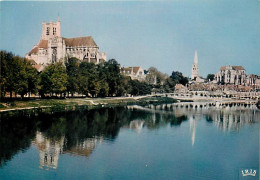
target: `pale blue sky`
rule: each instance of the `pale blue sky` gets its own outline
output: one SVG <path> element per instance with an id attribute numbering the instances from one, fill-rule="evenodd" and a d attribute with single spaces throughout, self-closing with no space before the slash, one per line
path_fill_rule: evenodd
<path id="1" fill-rule="evenodd" d="M 190 76 L 192 63 L 195 50 L 198 50 L 199 68 L 199 74 L 205 76 L 209 73 L 215 73 L 219 70 L 220 66 L 229 65 L 242 65 L 248 73 L 260 74 L 260 2 L 256 0 L 178 0 L 173 1 L 139 1 L 102 2 L 0 2 L 1 7 L 0 18 L 0 49 L 10 51 L 22 56 L 26 53 L 30 51 L 34 44 L 37 44 L 41 35 L 41 21 L 56 21 L 58 15 L 60 16 L 62 37 L 92 36 L 102 51 L 107 53 L 108 58 L 114 58 L 123 66 L 141 66 L 146 69 L 151 66 L 155 66 L 161 71 L 170 74 L 174 69 L 183 72 L 186 76 Z"/>

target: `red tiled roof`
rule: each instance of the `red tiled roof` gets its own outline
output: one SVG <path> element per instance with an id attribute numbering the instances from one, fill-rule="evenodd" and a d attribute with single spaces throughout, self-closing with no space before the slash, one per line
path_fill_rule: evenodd
<path id="1" fill-rule="evenodd" d="M 241 66 L 231 66 L 233 70 L 246 70 Z M 226 70 L 228 66 L 223 66 L 219 69 L 222 70 Z"/>
<path id="2" fill-rule="evenodd" d="M 226 68 L 226 66 L 223 66 L 219 69 L 221 70 L 225 70 Z"/>
<path id="3" fill-rule="evenodd" d="M 232 66 L 232 69 L 237 70 L 243 70 L 245 69 L 241 66 Z"/>
<path id="4" fill-rule="evenodd" d="M 36 54 L 38 51 L 38 46 L 35 46 L 29 53 L 29 55 L 34 54 Z"/>
<path id="5" fill-rule="evenodd" d="M 97 45 L 91 36 L 87 36 L 85 37 L 69 38 L 64 38 L 62 39 L 66 41 L 65 42 L 66 46 L 76 47 L 81 46 L 96 47 L 98 47 Z"/>
<path id="6" fill-rule="evenodd" d="M 29 53 L 29 55 L 34 54 L 36 54 L 37 53 L 39 48 L 47 49 L 48 47 L 48 40 L 40 40 L 39 44 L 38 45 L 33 47 L 33 48 Z"/>
<path id="7" fill-rule="evenodd" d="M 42 48 L 47 49 L 48 47 L 48 40 L 40 40 L 39 44 L 38 45 L 39 48 Z"/>

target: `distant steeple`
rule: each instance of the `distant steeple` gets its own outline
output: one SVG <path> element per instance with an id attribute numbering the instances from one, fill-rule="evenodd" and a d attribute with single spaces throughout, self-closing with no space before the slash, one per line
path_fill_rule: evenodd
<path id="1" fill-rule="evenodd" d="M 194 65 L 195 63 L 198 64 L 198 60 L 197 51 L 195 51 L 194 60 Z"/>
<path id="2" fill-rule="evenodd" d="M 198 65 L 198 58 L 197 51 L 195 51 L 194 60 L 194 62 L 192 66 L 192 70 L 191 79 L 194 80 L 199 76 L 198 71 L 199 70 Z"/>

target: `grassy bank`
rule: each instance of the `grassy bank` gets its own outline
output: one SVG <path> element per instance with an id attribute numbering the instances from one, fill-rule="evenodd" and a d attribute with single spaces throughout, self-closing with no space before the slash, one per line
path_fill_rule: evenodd
<path id="1" fill-rule="evenodd" d="M 20 101 L 0 102 L 0 117 L 4 117 L 16 115 L 27 115 L 44 112 L 45 113 L 64 112 L 70 111 L 85 110 L 106 107 L 121 106 L 137 104 L 139 105 L 152 104 L 169 103 L 173 103 L 177 101 L 171 98 L 163 97 L 134 97 L 136 98 L 128 97 L 119 97 L 117 98 L 80 98 L 58 99 L 38 99 L 34 100 Z"/>

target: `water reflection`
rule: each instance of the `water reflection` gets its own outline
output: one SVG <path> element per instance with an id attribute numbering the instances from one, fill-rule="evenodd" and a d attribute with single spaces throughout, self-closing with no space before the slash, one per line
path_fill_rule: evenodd
<path id="1" fill-rule="evenodd" d="M 144 125 L 145 121 L 141 120 L 135 120 L 131 121 L 129 126 L 131 129 L 135 129 L 138 133 L 140 133 Z"/>
<path id="2" fill-rule="evenodd" d="M 179 127 L 184 122 L 189 120 L 191 139 L 191 144 L 194 145 L 195 141 L 197 124 L 199 120 L 206 119 L 206 121 L 215 125 L 221 130 L 226 131 L 239 131 L 244 124 L 250 124 L 260 120 L 260 113 L 253 104 L 249 106 L 235 104 L 219 107 L 214 107 L 209 103 L 177 103 L 175 104 L 154 105 L 140 106 L 132 106 L 112 108 L 107 108 L 95 110 L 63 113 L 32 115 L 28 117 L 20 116 L 17 118 L 1 119 L 0 124 L 0 167 L 4 165 L 7 161 L 11 160 L 13 156 L 21 151 L 26 151 L 32 145 L 36 146 L 39 152 L 39 167 L 46 170 L 54 170 L 58 168 L 59 158 L 61 154 L 69 154 L 75 156 L 80 156 L 88 158 L 103 141 L 113 141 L 117 138 L 120 128 L 128 128 L 140 134 L 144 128 L 151 131 L 170 125 L 172 127 Z"/>
<path id="3" fill-rule="evenodd" d="M 82 142 L 76 142 L 75 146 L 65 150 L 62 148 L 66 146 L 65 141 L 65 136 L 63 136 L 59 139 L 55 138 L 48 138 L 48 137 L 44 135 L 44 133 L 37 131 L 35 140 L 32 141 L 32 144 L 36 145 L 39 151 L 40 167 L 42 169 L 49 170 L 53 170 L 57 169 L 59 156 L 61 154 L 68 153 L 73 155 L 77 155 L 87 157 L 89 157 L 92 152 L 98 144 L 102 142 L 103 138 L 88 138 L 86 139 Z"/>
<path id="4" fill-rule="evenodd" d="M 65 151 L 64 152 L 64 153 L 68 153 L 74 155 L 80 156 L 89 157 L 98 144 L 101 144 L 103 140 L 103 138 L 101 137 L 97 138 L 89 138 L 80 143 L 78 143 L 73 147 Z"/>
<path id="5" fill-rule="evenodd" d="M 130 106 L 129 109 L 137 109 L 142 111 L 149 112 L 153 115 L 150 115 L 154 117 L 160 116 L 159 121 L 169 122 L 173 125 L 179 125 L 185 120 L 189 119 L 190 123 L 190 128 L 192 133 L 196 127 L 196 121 L 205 117 L 208 122 L 213 122 L 220 129 L 224 131 L 237 131 L 245 124 L 250 124 L 260 120 L 260 112 L 255 105 L 233 104 L 225 105 L 227 106 L 217 107 L 213 106 L 209 103 L 186 103 L 165 104 L 161 105 L 148 105 L 143 107 L 139 106 Z M 150 122 L 145 121 L 145 125 Z M 147 126 L 151 126 L 151 124 L 147 124 Z"/>
<path id="6" fill-rule="evenodd" d="M 57 169 L 59 156 L 63 151 L 64 137 L 63 135 L 60 139 L 48 138 L 41 133 L 42 132 L 37 131 L 36 133 L 36 137 L 34 141 L 31 143 L 36 145 L 39 151 L 40 161 L 40 168 L 48 170 L 53 169 Z"/>
<path id="7" fill-rule="evenodd" d="M 194 145 L 195 141 L 196 132 L 196 128 L 197 120 L 192 117 L 190 119 L 190 127 L 191 135 L 192 147 Z"/>
<path id="8" fill-rule="evenodd" d="M 130 106 L 129 105 L 129 109 L 134 110 L 139 110 L 145 112 L 150 112 L 152 121 L 146 120 L 142 125 L 142 127 L 155 127 L 158 125 L 161 127 L 169 123 L 173 126 L 178 126 L 184 121 L 189 120 L 191 137 L 191 141 L 192 147 L 195 142 L 197 121 L 204 118 L 209 122 L 217 126 L 220 130 L 227 131 L 239 131 L 244 124 L 250 124 L 260 121 L 260 112 L 255 105 L 249 104 L 233 103 L 225 105 L 226 104 L 215 106 L 211 103 L 197 103 L 183 102 L 185 103 L 164 104 L 158 105 L 136 106 L 138 105 Z M 138 132 L 142 131 L 139 127 Z"/>

